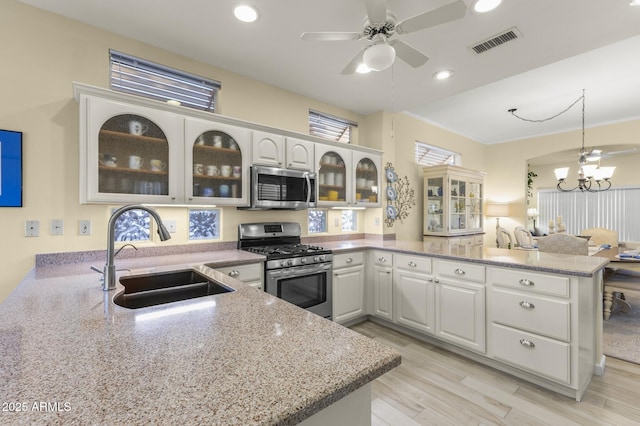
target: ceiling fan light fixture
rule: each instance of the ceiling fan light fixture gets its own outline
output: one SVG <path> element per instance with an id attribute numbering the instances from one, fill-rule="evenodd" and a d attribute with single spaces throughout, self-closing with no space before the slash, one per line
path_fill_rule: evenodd
<path id="1" fill-rule="evenodd" d="M 377 71 L 381 71 L 390 67 L 394 62 L 396 54 L 395 49 L 391 46 L 385 43 L 378 43 L 366 49 L 363 55 L 363 61 L 366 66 L 372 70 Z"/>
<path id="2" fill-rule="evenodd" d="M 373 70 L 372 69 L 368 67 L 365 63 L 360 63 L 356 69 L 356 72 L 360 74 L 364 74 L 369 73 Z"/>
<path id="3" fill-rule="evenodd" d="M 244 4 L 239 4 L 234 9 L 234 16 L 239 20 L 243 22 L 249 23 L 254 22 L 258 19 L 259 13 L 258 15 L 258 10 L 254 7 L 250 5 Z"/>
<path id="4" fill-rule="evenodd" d="M 502 0 L 477 0 L 474 5 L 474 11 L 481 13 L 487 12 L 492 10 L 499 6 Z"/>
<path id="5" fill-rule="evenodd" d="M 448 79 L 452 77 L 454 73 L 452 70 L 440 70 L 433 74 L 434 79 L 439 80 L 444 80 Z"/>

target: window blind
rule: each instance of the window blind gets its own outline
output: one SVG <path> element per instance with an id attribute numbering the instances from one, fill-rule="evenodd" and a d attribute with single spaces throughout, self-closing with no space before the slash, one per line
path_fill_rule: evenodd
<path id="1" fill-rule="evenodd" d="M 110 49 L 110 74 L 111 89 L 123 92 L 166 102 L 170 100 L 179 102 L 184 106 L 196 109 L 214 112 L 217 91 L 221 89 L 221 82 L 209 79 L 192 74 L 119 52 Z"/>
<path id="2" fill-rule="evenodd" d="M 640 211 L 640 187 L 624 187 L 596 193 L 584 193 L 579 191 L 565 192 L 554 190 L 539 190 L 538 198 L 539 224 L 547 228 L 550 220 L 556 222 L 558 216 L 562 217 L 568 233 L 578 235 L 585 229 L 599 227 L 616 230 L 620 241 L 640 241 L 640 223 L 634 213 Z"/>
<path id="3" fill-rule="evenodd" d="M 349 143 L 351 142 L 351 127 L 357 127 L 357 123 L 322 113 L 313 110 L 309 110 L 309 133 L 314 136 L 334 141 Z"/>
<path id="4" fill-rule="evenodd" d="M 445 164 L 460 165 L 460 155 L 454 152 L 416 141 L 415 144 L 415 162 L 420 165 L 428 166 L 432 166 Z"/>

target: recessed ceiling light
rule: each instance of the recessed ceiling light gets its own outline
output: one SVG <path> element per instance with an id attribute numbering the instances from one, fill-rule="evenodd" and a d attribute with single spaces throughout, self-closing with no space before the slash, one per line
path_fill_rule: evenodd
<path id="1" fill-rule="evenodd" d="M 474 5 L 474 10 L 477 12 L 482 13 L 490 11 L 494 9 L 500 4 L 502 0 L 477 0 L 475 4 Z"/>
<path id="2" fill-rule="evenodd" d="M 444 80 L 448 79 L 452 77 L 454 73 L 452 70 L 441 70 L 433 74 L 433 77 L 437 80 Z"/>
<path id="3" fill-rule="evenodd" d="M 244 4 L 246 5 L 239 5 L 235 7 L 234 12 L 235 17 L 239 20 L 243 22 L 248 22 L 246 23 L 255 22 L 258 18 L 258 12 L 256 8 L 252 6 Z"/>

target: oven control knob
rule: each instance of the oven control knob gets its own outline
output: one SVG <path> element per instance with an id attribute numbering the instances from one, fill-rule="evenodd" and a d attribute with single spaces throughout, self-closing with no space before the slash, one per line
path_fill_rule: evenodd
<path id="1" fill-rule="evenodd" d="M 287 262 L 286 260 L 282 260 L 281 262 L 280 260 L 280 266 L 284 267 L 287 266 Z"/>
<path id="2" fill-rule="evenodd" d="M 319 256 L 320 260 L 321 261 L 325 261 L 326 259 L 325 255 L 321 255 Z"/>
<path id="3" fill-rule="evenodd" d="M 291 266 L 295 263 L 294 262 L 292 259 L 290 259 L 286 261 L 287 265 L 287 266 Z"/>
<path id="4" fill-rule="evenodd" d="M 304 257 L 300 259 L 300 263 L 305 264 L 306 264 L 308 260 L 308 259 Z"/>
<path id="5" fill-rule="evenodd" d="M 313 258 L 314 262 L 319 262 L 320 260 L 320 256 L 316 256 Z"/>

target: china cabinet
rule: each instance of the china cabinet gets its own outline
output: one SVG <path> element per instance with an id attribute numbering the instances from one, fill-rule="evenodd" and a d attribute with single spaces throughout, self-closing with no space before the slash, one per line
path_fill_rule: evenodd
<path id="1" fill-rule="evenodd" d="M 85 203 L 121 203 L 138 202 L 161 203 L 169 204 L 178 202 L 181 196 L 181 188 L 183 180 L 181 143 L 182 121 L 175 115 L 145 107 L 83 95 L 80 99 L 81 107 L 80 134 L 81 138 L 80 157 L 80 202 Z"/>
<path id="2" fill-rule="evenodd" d="M 225 205 L 247 205 L 249 201 L 249 175 L 248 170 L 250 166 L 250 131 L 242 127 L 193 118 L 185 118 L 185 143 L 186 203 Z"/>
<path id="3" fill-rule="evenodd" d="M 433 236 L 454 236 L 478 234 L 482 232 L 483 224 L 482 205 L 484 193 L 483 180 L 483 173 L 451 165 L 443 165 L 424 168 L 424 205 L 423 234 Z"/>

